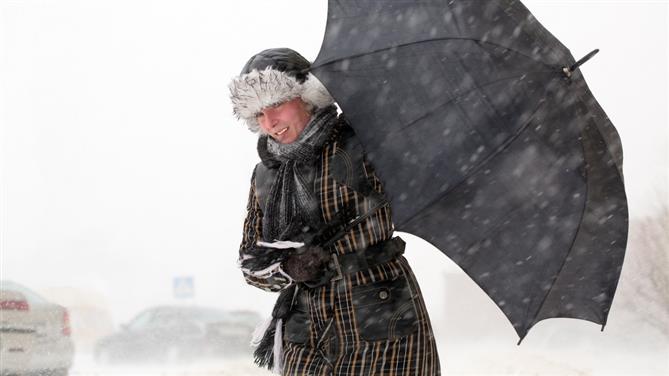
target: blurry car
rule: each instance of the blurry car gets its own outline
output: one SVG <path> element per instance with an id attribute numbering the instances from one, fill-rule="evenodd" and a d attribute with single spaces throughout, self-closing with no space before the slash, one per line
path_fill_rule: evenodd
<path id="1" fill-rule="evenodd" d="M 255 325 L 259 319 L 258 314 L 251 312 L 227 312 L 213 308 L 186 306 L 159 306 L 143 311 L 126 324 L 122 325 L 120 331 L 101 339 L 96 343 L 94 353 L 97 362 L 103 364 L 128 363 L 179 363 L 240 353 L 249 351 L 249 344 Z"/>
<path id="2" fill-rule="evenodd" d="M 250 351 L 250 343 L 253 332 L 261 320 L 260 315 L 252 311 L 241 310 L 237 311 L 226 312 L 223 320 L 210 323 L 208 327 L 208 337 L 215 339 L 214 344 L 216 353 L 226 355 Z"/>
<path id="3" fill-rule="evenodd" d="M 11 281 L 1 280 L 0 288 L 0 374 L 4 375 L 33 373 L 41 375 L 54 375 L 62 376 L 67 375 L 73 361 L 74 353 L 74 346 L 71 337 L 71 331 L 69 313 L 64 307 L 50 302 L 27 288 Z"/>

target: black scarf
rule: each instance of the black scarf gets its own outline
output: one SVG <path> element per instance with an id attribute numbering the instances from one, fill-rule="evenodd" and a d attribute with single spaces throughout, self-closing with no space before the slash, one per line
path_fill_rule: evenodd
<path id="1" fill-rule="evenodd" d="M 332 135 L 338 121 L 336 107 L 330 106 L 315 113 L 296 141 L 289 144 L 281 144 L 266 135 L 260 137 L 258 145 L 258 151 L 263 163 L 269 167 L 278 169 L 275 180 L 271 187 L 263 219 L 263 237 L 266 241 L 283 240 L 289 240 L 300 241 L 297 237 L 306 228 L 318 228 L 321 222 L 321 214 L 318 200 L 314 196 L 313 181 L 316 170 L 315 166 L 324 144 Z"/>
<path id="2" fill-rule="evenodd" d="M 306 226 L 316 229 L 321 221 L 319 202 L 313 190 L 313 177 L 317 169 L 315 165 L 324 145 L 329 139 L 336 137 L 337 113 L 335 106 L 330 106 L 315 113 L 296 141 L 289 144 L 281 144 L 266 135 L 260 137 L 258 144 L 258 151 L 263 163 L 269 168 L 278 168 L 277 174 L 269 193 L 268 201 L 263 218 L 263 237 L 265 241 L 282 240 L 300 241 L 299 236 Z M 281 320 L 285 319 L 290 311 L 296 291 L 296 283 L 281 291 L 274 306 L 272 317 L 254 353 L 255 363 L 272 370 L 276 365 L 274 351 L 275 337 L 282 335 L 276 332 L 277 328 L 282 326 Z M 249 252 L 250 258 L 242 262 L 242 266 L 254 270 L 261 270 L 286 258 L 291 253 L 284 250 L 254 246 Z"/>

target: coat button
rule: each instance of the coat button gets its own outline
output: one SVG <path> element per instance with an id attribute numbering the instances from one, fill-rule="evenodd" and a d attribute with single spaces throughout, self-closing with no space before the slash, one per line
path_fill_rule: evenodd
<path id="1" fill-rule="evenodd" d="M 378 295 L 381 300 L 385 300 L 389 298 L 389 292 L 386 290 L 381 290 Z"/>

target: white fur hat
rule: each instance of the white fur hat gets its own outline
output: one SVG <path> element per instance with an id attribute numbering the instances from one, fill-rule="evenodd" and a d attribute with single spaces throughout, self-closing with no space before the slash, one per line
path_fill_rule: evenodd
<path id="1" fill-rule="evenodd" d="M 229 85 L 231 101 L 234 115 L 239 119 L 244 120 L 250 130 L 256 133 L 260 128 L 255 118 L 264 108 L 276 105 L 298 97 L 315 108 L 323 108 L 333 104 L 334 100 L 323 85 L 318 81 L 314 75 L 308 72 L 310 65 L 309 61 L 293 50 L 285 48 L 278 48 L 263 51 L 253 56 L 247 63 L 239 76 L 233 79 Z"/>

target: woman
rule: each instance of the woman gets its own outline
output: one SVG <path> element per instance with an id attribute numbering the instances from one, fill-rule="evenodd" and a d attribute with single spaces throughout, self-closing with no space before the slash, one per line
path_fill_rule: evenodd
<path id="1" fill-rule="evenodd" d="M 261 131 L 257 150 L 262 161 L 254 168 L 240 253 L 240 263 L 247 283 L 266 290 L 282 292 L 256 352 L 256 361 L 286 375 L 440 375 L 439 360 L 430 322 L 419 287 L 403 254 L 404 242 L 399 238 L 392 238 L 393 230 L 390 207 L 384 197 L 382 184 L 365 158 L 363 149 L 343 117 L 338 115 L 333 100 L 325 89 L 309 71 L 310 63 L 295 51 L 283 48 L 265 50 L 253 56 L 230 86 L 234 113 L 253 131 Z"/>

